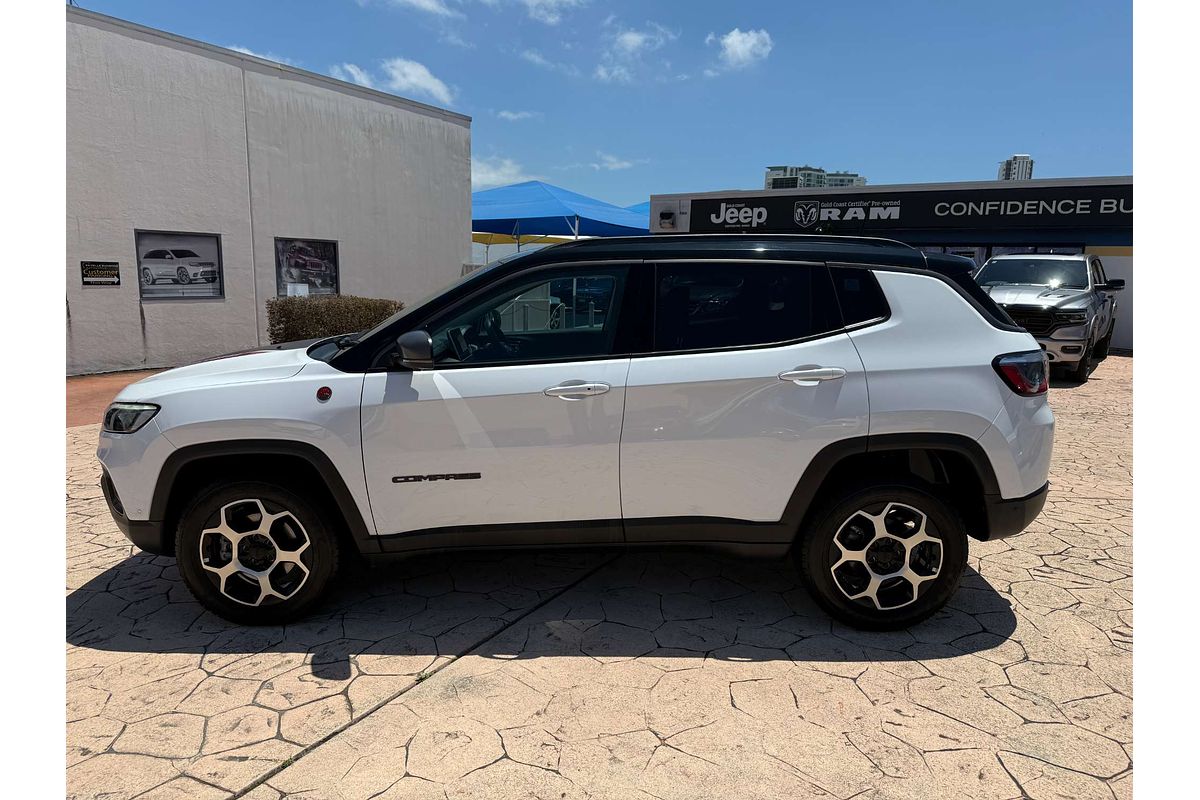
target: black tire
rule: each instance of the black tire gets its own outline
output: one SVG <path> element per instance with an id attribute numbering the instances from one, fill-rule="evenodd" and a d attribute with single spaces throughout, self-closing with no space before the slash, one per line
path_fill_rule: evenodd
<path id="1" fill-rule="evenodd" d="M 142 280 L 144 285 L 154 285 L 157 281 L 152 272 L 149 268 L 143 268 L 142 273 Z"/>
<path id="2" fill-rule="evenodd" d="M 176 273 L 178 282 L 185 285 L 190 284 L 191 280 L 189 271 L 184 267 L 179 267 Z"/>
<path id="3" fill-rule="evenodd" d="M 1074 367 L 1070 368 L 1066 373 L 1068 379 L 1081 384 L 1087 382 L 1092 368 L 1093 361 L 1094 345 L 1088 345 L 1085 348 L 1079 360 Z"/>
<path id="4" fill-rule="evenodd" d="M 957 511 L 935 495 L 917 486 L 898 482 L 845 491 L 822 507 L 814 516 L 811 527 L 801 532 L 798 544 L 793 550 L 802 581 L 817 603 L 834 618 L 852 627 L 868 630 L 897 630 L 917 624 L 940 610 L 956 590 L 966 565 L 968 547 L 965 527 Z M 926 534 L 940 541 L 940 559 L 934 574 L 926 561 L 921 571 L 937 575 L 920 583 L 908 602 L 900 582 L 913 589 L 913 582 L 901 577 L 891 577 L 880 584 L 879 593 L 887 599 L 882 610 L 872 600 L 864 598 L 852 600 L 839 583 L 855 576 L 844 573 L 837 579 L 831 571 L 844 553 L 833 540 L 843 528 L 853 535 L 852 525 L 861 510 L 879 517 L 893 503 L 915 510 L 924 516 Z M 925 555 L 937 546 L 929 545 L 919 554 L 915 545 L 898 544 L 905 553 L 900 563 L 916 564 L 912 556 Z M 876 536 L 873 529 L 861 552 L 870 554 L 878 541 L 888 544 L 896 540 Z M 905 509 L 891 509 L 903 515 L 910 513 Z"/>
<path id="5" fill-rule="evenodd" d="M 1105 337 L 1096 344 L 1094 351 L 1094 357 L 1096 361 L 1101 361 L 1108 358 L 1114 326 L 1111 326 Z"/>
<path id="6" fill-rule="evenodd" d="M 182 514 L 176 536 L 176 556 L 181 577 L 197 601 L 207 609 L 232 622 L 250 625 L 280 624 L 300 617 L 319 601 L 338 568 L 339 544 L 334 527 L 325 510 L 291 491 L 271 483 L 241 481 L 216 484 L 199 493 Z M 220 590 L 221 578 L 205 566 L 206 560 L 219 566 L 229 563 L 220 550 L 230 538 L 204 532 L 222 523 L 222 509 L 229 508 L 227 521 L 235 532 L 246 533 L 256 526 L 252 500 L 258 500 L 269 515 L 287 511 L 292 519 L 280 518 L 280 528 L 271 527 L 272 540 L 283 540 L 298 552 L 284 556 L 290 559 L 299 559 L 309 574 L 301 578 L 302 570 L 280 560 L 283 550 L 275 545 L 274 565 L 266 576 L 273 589 L 278 586 L 286 599 L 266 595 L 261 583 L 240 572 L 225 579 L 230 594 L 241 597 L 241 602 Z M 265 559 L 261 538 L 247 543 L 246 550 L 238 550 L 239 564 L 249 560 L 251 567 L 262 570 L 251 558 Z M 251 591 L 262 600 L 260 605 L 247 604 Z M 306 534 L 309 545 L 298 544 Z"/>

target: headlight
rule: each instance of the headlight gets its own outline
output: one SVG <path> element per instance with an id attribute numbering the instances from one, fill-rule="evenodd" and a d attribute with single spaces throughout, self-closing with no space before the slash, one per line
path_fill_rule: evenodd
<path id="1" fill-rule="evenodd" d="M 117 402 L 109 406 L 104 416 L 103 425 L 103 431 L 115 433 L 129 433 L 136 432 L 155 416 L 159 409 L 157 405 L 142 403 L 131 403 Z"/>
<path id="2" fill-rule="evenodd" d="M 1087 314 L 1086 310 L 1061 310 L 1056 312 L 1056 318 L 1058 322 L 1066 324 L 1076 324 L 1086 322 Z"/>

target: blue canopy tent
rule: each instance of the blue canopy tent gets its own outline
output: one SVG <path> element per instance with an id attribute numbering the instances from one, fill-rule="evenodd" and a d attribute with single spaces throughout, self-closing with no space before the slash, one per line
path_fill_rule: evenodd
<path id="1" fill-rule="evenodd" d="M 539 181 L 529 181 L 472 193 L 472 232 L 506 234 L 517 240 L 518 248 L 521 236 L 615 236 L 648 234 L 648 218 L 614 205 Z"/>
<path id="2" fill-rule="evenodd" d="M 626 210 L 641 215 L 648 217 L 650 210 L 650 204 L 649 200 L 644 202 L 626 207 Z"/>

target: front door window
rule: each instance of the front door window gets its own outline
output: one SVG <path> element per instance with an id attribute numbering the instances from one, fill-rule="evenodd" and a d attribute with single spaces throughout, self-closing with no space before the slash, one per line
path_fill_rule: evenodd
<path id="1" fill-rule="evenodd" d="M 429 325 L 427 329 L 432 338 L 435 363 L 439 366 L 468 365 L 479 366 L 559 360 L 579 360 L 612 355 L 625 273 L 623 269 L 517 278 L 479 299 L 452 311 L 448 316 Z"/>

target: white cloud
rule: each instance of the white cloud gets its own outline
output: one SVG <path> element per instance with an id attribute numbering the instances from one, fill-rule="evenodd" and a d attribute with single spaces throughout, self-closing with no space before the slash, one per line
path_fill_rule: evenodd
<path id="1" fill-rule="evenodd" d="M 496 114 L 501 119 L 514 122 L 538 117 L 542 116 L 541 112 L 526 111 L 524 110 L 520 111 L 500 110 Z"/>
<path id="2" fill-rule="evenodd" d="M 636 57 L 645 52 L 651 52 L 660 48 L 668 42 L 678 38 L 678 34 L 657 23 L 649 23 L 648 27 L 643 30 L 629 29 L 620 31 L 615 37 L 613 51 L 619 55 L 627 57 Z"/>
<path id="3" fill-rule="evenodd" d="M 386 78 L 384 85 L 392 91 L 425 95 L 444 105 L 449 105 L 453 99 L 453 92 L 447 84 L 433 75 L 428 68 L 418 62 L 398 57 L 383 61 L 382 65 Z"/>
<path id="4" fill-rule="evenodd" d="M 554 64 L 547 59 L 539 52 L 535 50 L 526 50 L 520 53 L 520 58 L 535 65 L 548 69 L 554 69 Z"/>
<path id="5" fill-rule="evenodd" d="M 521 0 L 530 18 L 548 25 L 556 25 L 560 23 L 566 10 L 583 6 L 587 0 Z"/>
<path id="6" fill-rule="evenodd" d="M 439 41 L 443 43 L 448 44 L 466 49 L 473 49 L 476 44 L 461 37 L 461 35 L 454 31 L 447 30 L 442 32 L 439 36 Z"/>
<path id="7" fill-rule="evenodd" d="M 477 190 L 531 180 L 535 177 L 527 174 L 522 166 L 512 159 L 499 157 L 489 158 L 475 156 L 472 160 L 472 189 Z"/>
<path id="8" fill-rule="evenodd" d="M 443 105 L 450 105 L 453 100 L 454 92 L 449 86 L 431 73 L 428 68 L 419 62 L 397 57 L 380 62 L 383 74 L 380 78 L 368 70 L 351 63 L 345 63 L 332 66 L 329 73 L 334 78 L 355 83 L 368 88 L 382 88 L 389 91 L 409 95 L 423 95 Z"/>
<path id="9" fill-rule="evenodd" d="M 391 5 L 405 7 L 439 16 L 450 17 L 462 17 L 462 13 L 449 7 L 444 0 L 387 0 Z M 365 4 L 364 0 L 359 0 L 361 6 Z"/>
<path id="10" fill-rule="evenodd" d="M 331 67 L 329 72 L 331 76 L 339 80 L 350 82 L 369 88 L 375 88 L 375 83 L 373 78 L 367 71 L 356 65 L 351 63 L 344 63 L 339 65 L 335 65 Z"/>
<path id="11" fill-rule="evenodd" d="M 288 65 L 295 66 L 297 62 L 292 60 L 269 52 L 265 53 L 261 53 L 239 45 L 230 45 L 227 49 L 262 59 Z"/>
<path id="12" fill-rule="evenodd" d="M 630 70 L 626 67 L 619 64 L 611 65 L 599 64 L 594 71 L 594 76 L 599 80 L 606 82 L 628 83 L 633 81 L 633 76 Z"/>
<path id="13" fill-rule="evenodd" d="M 578 75 L 579 71 L 574 65 L 565 63 L 552 61 L 544 56 L 537 50 L 528 49 L 521 52 L 519 56 L 522 60 L 544 69 L 561 72 L 568 75 Z"/>
<path id="14" fill-rule="evenodd" d="M 651 22 L 641 29 L 617 28 L 606 36 L 607 44 L 601 54 L 601 62 L 594 71 L 594 75 L 599 81 L 631 83 L 635 74 L 641 66 L 643 56 L 658 50 L 670 42 L 678 38 L 678 34 L 657 23 Z M 606 22 L 606 27 L 612 27 L 615 23 L 614 17 L 610 17 Z"/>
<path id="15" fill-rule="evenodd" d="M 627 159 L 622 158 L 606 153 L 598 151 L 597 154 L 598 162 L 594 162 L 589 165 L 596 170 L 606 170 L 611 171 L 628 169 L 634 166 L 637 162 Z"/>
<path id="16" fill-rule="evenodd" d="M 742 31 L 738 27 L 719 37 L 710 32 L 705 40 L 706 46 L 718 41 L 720 45 L 719 57 L 725 69 L 742 69 L 767 58 L 773 47 L 773 42 L 770 35 L 765 29 Z M 709 77 L 718 74 L 717 70 L 709 69 L 704 71 Z"/>

